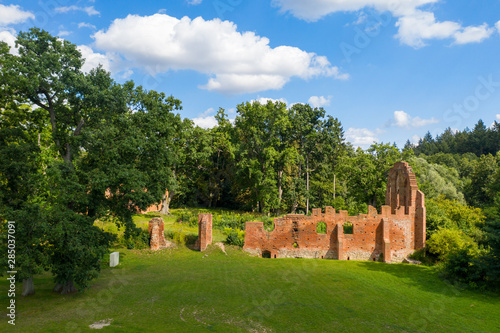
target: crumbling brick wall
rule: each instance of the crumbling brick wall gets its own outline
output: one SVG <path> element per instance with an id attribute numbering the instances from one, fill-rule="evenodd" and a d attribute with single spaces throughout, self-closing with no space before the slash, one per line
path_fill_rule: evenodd
<path id="1" fill-rule="evenodd" d="M 198 225 L 199 229 L 198 237 L 195 248 L 201 251 L 205 251 L 208 245 L 212 244 L 212 214 L 199 214 Z"/>
<path id="2" fill-rule="evenodd" d="M 425 246 L 426 213 L 423 193 L 418 190 L 416 179 L 409 165 L 405 162 L 399 162 L 390 170 L 386 194 L 386 205 L 382 206 L 380 215 L 375 208 L 370 206 L 367 214 L 361 214 L 357 216 L 349 216 L 347 211 L 336 212 L 332 207 L 326 207 L 324 212 L 320 209 L 313 209 L 311 216 L 292 214 L 275 219 L 275 229 L 270 232 L 265 231 L 262 222 L 246 222 L 244 250 L 256 255 L 274 258 L 286 257 L 335 259 L 344 260 L 382 260 L 386 262 L 402 262 L 409 254 Z M 318 233 L 317 228 L 319 222 L 324 222 L 326 226 L 326 234 Z M 352 224 L 352 234 L 344 234 L 344 226 L 347 222 Z"/>
<path id="3" fill-rule="evenodd" d="M 156 251 L 162 249 L 168 248 L 171 244 L 171 243 L 165 240 L 164 233 L 164 222 L 162 218 L 154 218 L 149 221 L 150 248 L 151 250 Z"/>

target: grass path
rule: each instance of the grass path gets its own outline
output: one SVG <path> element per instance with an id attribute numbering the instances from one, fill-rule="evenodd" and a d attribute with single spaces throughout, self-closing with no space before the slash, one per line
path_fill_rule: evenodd
<path id="1" fill-rule="evenodd" d="M 284 259 L 265 259 L 250 257 L 238 250 L 227 247 L 227 256 L 214 247 L 202 253 L 183 248 L 156 252 L 121 249 L 120 266 L 103 269 L 101 276 L 87 292 L 64 296 L 52 293 L 53 282 L 48 274 L 35 279 L 36 295 L 28 298 L 17 297 L 17 317 L 15 330 L 8 324 L 3 305 L 7 304 L 7 284 L 4 278 L 0 283 L 2 312 L 0 331 L 39 332 L 87 332 L 91 323 L 112 318 L 110 325 L 102 329 L 106 332 L 374 332 L 500 332 L 500 300 L 498 296 L 459 290 L 441 280 L 431 268 L 397 264 L 326 260 Z"/>

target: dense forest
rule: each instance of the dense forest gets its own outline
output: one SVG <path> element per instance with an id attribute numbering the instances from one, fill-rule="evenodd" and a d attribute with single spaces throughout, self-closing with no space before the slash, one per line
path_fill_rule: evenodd
<path id="1" fill-rule="evenodd" d="M 84 60 L 75 45 L 52 36 L 38 28 L 18 35 L 18 54 L 12 54 L 6 43 L 0 43 L 0 158 L 0 210 L 3 246 L 7 244 L 7 221 L 16 221 L 17 247 L 16 267 L 24 284 L 23 294 L 34 293 L 33 276 L 49 268 L 55 276 L 56 290 L 64 293 L 86 287 L 98 275 L 100 258 L 109 248 L 114 237 L 95 226 L 96 220 L 109 218 L 126 227 L 128 238 L 138 233 L 131 218 L 136 212 L 163 201 L 167 213 L 169 207 L 216 207 L 255 212 L 276 216 L 287 213 L 310 213 L 311 208 L 331 207 L 349 210 L 350 214 L 366 213 L 369 204 L 379 209 L 384 204 L 388 171 L 394 163 L 403 160 L 409 162 L 417 176 L 419 187 L 426 194 L 428 247 L 415 256 L 425 261 L 440 262 L 449 276 L 473 286 L 497 285 L 499 281 L 500 205 L 500 127 L 498 123 L 487 129 L 481 120 L 472 131 L 454 132 L 449 129 L 434 140 L 429 133 L 415 147 L 408 143 L 401 151 L 393 144 L 375 143 L 367 150 L 355 148 L 346 141 L 340 120 L 326 114 L 325 110 L 304 104 L 244 102 L 238 105 L 234 122 L 229 120 L 225 110 L 220 109 L 216 117 L 218 125 L 211 129 L 203 129 L 176 114 L 183 108 L 180 100 L 155 91 L 147 91 L 131 82 L 118 85 L 102 67 L 87 73 L 80 71 Z"/>

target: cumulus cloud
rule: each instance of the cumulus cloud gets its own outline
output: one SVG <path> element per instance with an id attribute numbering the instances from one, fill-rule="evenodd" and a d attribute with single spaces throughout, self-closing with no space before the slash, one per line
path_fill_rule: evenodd
<path id="1" fill-rule="evenodd" d="M 394 120 L 392 124 L 394 126 L 404 128 L 408 128 L 412 127 L 416 128 L 421 127 L 432 124 L 438 123 L 440 121 L 434 118 L 428 119 L 423 119 L 419 117 L 412 117 L 407 113 L 403 111 L 395 111 L 394 114 Z"/>
<path id="2" fill-rule="evenodd" d="M 293 77 L 308 79 L 319 76 L 329 76 L 341 79 L 348 79 L 348 74 L 341 74 L 339 68 L 331 65 L 326 57 L 304 51 L 298 48 L 289 46 L 280 46 L 273 48 L 269 46 L 269 39 L 259 36 L 252 32 L 238 32 L 234 23 L 217 19 L 207 21 L 200 17 L 193 19 L 186 17 L 179 19 L 163 14 L 156 14 L 151 16 L 130 15 L 123 19 L 115 19 L 107 30 L 98 31 L 94 36 L 96 46 L 103 50 L 120 53 L 136 67 L 141 68 L 154 67 L 156 73 L 172 70 L 194 70 L 209 75 L 209 81 L 200 88 L 225 93 L 249 93 L 281 88 Z"/>
<path id="3" fill-rule="evenodd" d="M 377 132 L 364 128 L 350 128 L 345 132 L 347 141 L 351 142 L 354 146 L 359 147 L 365 147 L 370 145 L 378 141 Z"/>
<path id="4" fill-rule="evenodd" d="M 82 67 L 82 71 L 88 73 L 92 69 L 102 65 L 103 69 L 108 70 L 106 71 L 111 71 L 113 67 L 112 65 L 113 59 L 108 55 L 94 52 L 92 48 L 86 45 L 81 45 L 77 47 L 81 53 L 83 58 L 85 59 L 85 63 Z"/>
<path id="5" fill-rule="evenodd" d="M 313 107 L 317 107 L 317 108 L 330 105 L 332 96 L 329 96 L 325 98 L 324 96 L 311 96 L 308 101 L 308 104 L 312 106 Z"/>
<path id="6" fill-rule="evenodd" d="M 402 43 L 417 48 L 422 47 L 426 45 L 425 41 L 435 39 L 454 39 L 455 44 L 463 44 L 480 42 L 491 36 L 493 30 L 488 25 L 463 27 L 458 22 L 447 21 L 441 22 L 437 21 L 433 12 L 421 10 L 421 6 L 432 4 L 438 2 L 438 0 L 407 0 L 403 1 L 385 0 L 311 0 L 307 1 L 293 0 L 272 0 L 274 6 L 280 7 L 283 12 L 288 12 L 300 19 L 308 21 L 316 21 L 332 13 L 339 12 L 347 12 L 358 11 L 368 7 L 381 12 L 388 11 L 394 16 L 398 18 L 396 25 L 398 32 L 395 37 Z M 500 31 L 499 22 L 496 27 Z"/>
<path id="7" fill-rule="evenodd" d="M 437 22 L 433 13 L 420 11 L 416 11 L 414 14 L 406 16 L 400 18 L 396 24 L 399 29 L 396 37 L 403 43 L 413 47 L 418 48 L 426 45 L 424 40 L 435 39 L 444 39 L 449 38 L 459 31 L 461 27 L 460 24 L 451 21 Z"/>
<path id="8" fill-rule="evenodd" d="M 488 26 L 485 22 L 483 25 L 476 27 L 472 26 L 464 28 L 463 31 L 459 31 L 455 33 L 455 44 L 465 44 L 470 43 L 481 42 L 490 37 L 494 33 L 495 29 Z"/>
<path id="9" fill-rule="evenodd" d="M 6 43 L 10 46 L 10 53 L 18 55 L 18 50 L 15 46 L 16 37 L 15 35 L 15 31 L 12 29 L 7 29 L 3 31 L 0 31 L 0 41 L 2 41 Z"/>
<path id="10" fill-rule="evenodd" d="M 500 122 L 500 114 L 497 114 L 496 117 L 496 121 L 499 122 Z"/>
<path id="11" fill-rule="evenodd" d="M 187 0 L 188 4 L 193 5 L 198 5 L 202 3 L 202 0 Z"/>
<path id="12" fill-rule="evenodd" d="M 79 7 L 74 5 L 70 6 L 66 6 L 60 7 L 55 8 L 55 11 L 59 13 L 66 13 L 72 11 L 81 11 L 86 13 L 90 16 L 95 15 L 100 15 L 100 12 L 95 9 L 94 6 L 83 7 Z"/>
<path id="13" fill-rule="evenodd" d="M 419 140 L 420 142 L 421 137 L 417 135 L 413 135 L 411 139 L 411 143 L 414 144 L 418 144 Z"/>
<path id="14" fill-rule="evenodd" d="M 495 25 L 495 26 L 500 34 L 500 21 L 498 21 Z"/>
<path id="15" fill-rule="evenodd" d="M 6 25 L 22 23 L 30 19 L 34 19 L 35 17 L 33 13 L 26 11 L 22 10 L 19 5 L 10 5 L 8 6 L 0 4 L 0 26 L 6 26 Z"/>
<path id="16" fill-rule="evenodd" d="M 209 129 L 217 126 L 219 124 L 218 123 L 214 116 L 208 116 L 204 117 L 199 117 L 192 119 L 195 125 L 205 129 Z"/>

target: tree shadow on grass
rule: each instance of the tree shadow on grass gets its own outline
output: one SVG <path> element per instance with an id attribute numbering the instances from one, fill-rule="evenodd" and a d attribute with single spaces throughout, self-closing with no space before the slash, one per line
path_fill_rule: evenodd
<path id="1" fill-rule="evenodd" d="M 445 279 L 436 267 L 431 267 L 407 264 L 390 264 L 371 262 L 359 262 L 359 265 L 369 271 L 374 271 L 389 274 L 398 278 L 401 282 L 409 287 L 418 289 L 422 291 L 434 293 L 449 297 L 461 297 L 480 296 L 482 301 L 493 304 L 498 304 L 498 294 L 487 291 L 472 290 L 468 289 L 466 285 L 458 285 L 447 279 Z"/>

